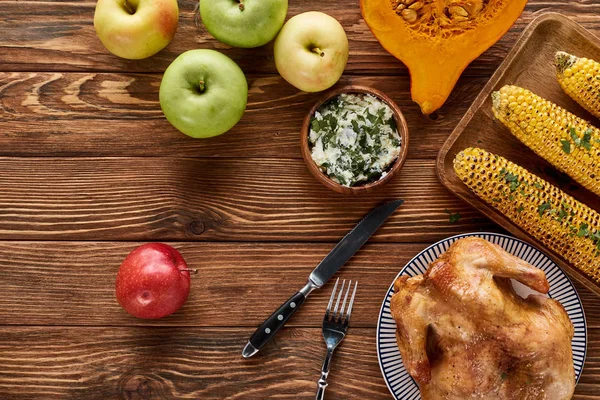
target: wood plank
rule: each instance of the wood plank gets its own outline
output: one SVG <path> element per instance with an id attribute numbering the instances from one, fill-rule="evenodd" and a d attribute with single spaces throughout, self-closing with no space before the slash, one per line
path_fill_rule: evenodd
<path id="1" fill-rule="evenodd" d="M 0 282 L 0 325 L 97 325 L 127 326 L 140 325 L 165 326 L 241 326 L 252 327 L 257 326 L 282 303 L 304 285 L 310 272 L 332 248 L 332 244 L 197 243 L 172 243 L 182 254 L 190 267 L 199 269 L 199 274 L 193 276 L 190 296 L 181 311 L 167 318 L 150 321 L 130 317 L 117 304 L 114 293 L 115 276 L 121 262 L 139 243 L 105 242 L 0 242 L 0 268 L 2 275 Z M 382 301 L 391 283 L 401 267 L 426 246 L 425 244 L 367 244 L 337 275 L 342 279 L 358 280 L 360 285 L 352 318 L 353 326 L 375 327 Z M 319 327 L 332 289 L 331 283 L 322 290 L 314 292 L 299 312 L 290 322 L 290 326 L 306 326 Z M 57 305 L 49 308 L 43 304 Z"/>
<path id="2" fill-rule="evenodd" d="M 238 62 L 245 72 L 276 73 L 272 55 L 272 43 L 257 49 L 235 49 L 219 43 L 208 34 L 202 25 L 198 31 L 194 23 L 194 9 L 196 1 L 180 0 L 180 18 L 178 31 L 172 43 L 163 51 L 151 58 L 140 61 L 122 60 L 109 54 L 97 38 L 93 26 L 94 0 L 78 2 L 40 2 L 0 1 L 0 15 L 11 15 L 0 20 L 0 71 L 147 71 L 162 72 L 179 53 L 194 48 L 212 48 L 220 50 Z M 407 75 L 405 67 L 380 46 L 361 17 L 357 1 L 325 2 L 314 0 L 290 1 L 288 17 L 310 10 L 326 12 L 340 21 L 348 35 L 351 53 L 347 68 L 347 73 L 377 75 L 382 74 Z M 532 1 L 528 4 L 525 12 L 508 34 L 470 66 L 466 71 L 466 75 L 490 75 L 500 63 L 525 25 L 542 12 L 557 11 L 572 17 L 596 34 L 600 35 L 600 4 L 592 0 L 575 2 L 566 0 L 544 1 Z"/>
<path id="3" fill-rule="evenodd" d="M 218 329 L 194 328 L 175 330 L 155 327 L 121 328 L 110 327 L 90 328 L 55 327 L 1 327 L 0 332 L 0 397 L 7 400 L 16 400 L 36 398 L 53 399 L 179 399 L 284 399 L 309 398 L 314 395 L 325 348 L 320 329 L 284 329 L 273 343 L 260 354 L 249 360 L 242 359 L 240 352 L 251 331 L 247 329 L 222 328 Z M 391 399 L 380 372 L 375 349 L 375 329 L 351 328 L 347 337 L 334 355 L 327 394 L 327 399 Z M 600 378 L 600 329 L 593 329 L 583 376 L 576 389 L 575 400 L 599 398 L 600 390 L 597 384 Z"/>
<path id="4" fill-rule="evenodd" d="M 338 241 L 369 211 L 386 200 L 402 197 L 406 202 L 373 238 L 380 242 L 433 242 L 454 234 L 476 230 L 492 230 L 497 229 L 477 212 L 464 204 L 440 185 L 434 172 L 434 160 L 408 160 L 398 176 L 378 193 L 350 199 L 325 188 L 311 176 L 302 160 L 266 159 L 104 158 L 0 158 L 0 239 L 11 240 L 27 239 L 94 240 L 327 241 Z M 460 213 L 462 217 L 458 222 L 451 224 L 446 210 Z"/>
<path id="5" fill-rule="evenodd" d="M 139 243 L 105 242 L 11 242 L 0 242 L 0 268 L 2 275 L 0 282 L 0 325 L 40 325 L 181 326 L 214 327 L 224 326 L 257 327 L 274 309 L 305 284 L 308 275 L 314 267 L 331 249 L 332 244 L 202 243 L 171 243 L 185 258 L 190 268 L 197 268 L 200 272 L 192 277 L 192 289 L 187 302 L 180 311 L 167 318 L 149 321 L 130 317 L 117 304 L 114 294 L 114 281 L 120 263 Z M 351 322 L 356 327 L 375 327 L 383 298 L 396 275 L 404 265 L 427 245 L 423 244 L 380 244 L 372 243 L 365 246 L 338 274 L 341 279 L 355 280 L 360 283 Z M 321 290 L 315 292 L 287 326 L 306 327 L 319 327 L 332 287 L 333 281 Z M 600 328 L 600 300 L 591 292 L 577 284 L 590 328 Z"/>
<path id="6" fill-rule="evenodd" d="M 153 156 L 218 157 L 274 157 L 301 158 L 299 134 L 303 118 L 322 94 L 310 94 L 297 91 L 278 76 L 249 75 L 249 101 L 245 115 L 234 129 L 220 137 L 203 140 L 189 138 L 172 127 L 164 117 L 158 101 L 161 74 L 36 73 L 0 73 L 0 155 L 15 156 Z M 485 83 L 485 78 L 462 79 L 450 99 L 452 106 L 439 111 L 435 120 L 423 115 L 417 105 L 411 101 L 408 77 L 368 77 L 344 76 L 339 84 L 356 84 L 374 87 L 387 93 L 402 109 L 409 126 L 411 138 L 408 157 L 435 158 L 439 149 Z"/>

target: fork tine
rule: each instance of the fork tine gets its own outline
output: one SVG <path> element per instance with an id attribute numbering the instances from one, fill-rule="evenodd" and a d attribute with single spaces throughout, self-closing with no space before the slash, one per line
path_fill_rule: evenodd
<path id="1" fill-rule="evenodd" d="M 333 316 L 334 320 L 336 318 L 338 314 L 337 314 L 341 298 L 345 285 L 345 281 L 344 279 L 341 288 L 337 297 L 336 304 L 333 312 Z"/>
<path id="2" fill-rule="evenodd" d="M 352 284 L 352 282 L 350 279 L 349 283 L 348 287 L 347 287 L 342 305 L 342 306 L 339 313 L 339 322 L 341 323 L 344 317 L 344 312 L 348 297 L 349 292 Z"/>
<path id="3" fill-rule="evenodd" d="M 326 311 L 325 316 L 326 320 L 329 316 L 329 315 L 331 308 L 336 292 L 337 287 L 339 282 L 339 278 L 337 278 L 331 295 Z"/>
<path id="4" fill-rule="evenodd" d="M 346 321 L 344 322 L 348 323 L 350 318 L 354 300 L 355 299 L 355 295 L 357 288 L 358 282 L 356 282 L 354 288 L 350 301 L 347 312 L 346 317 Z"/>

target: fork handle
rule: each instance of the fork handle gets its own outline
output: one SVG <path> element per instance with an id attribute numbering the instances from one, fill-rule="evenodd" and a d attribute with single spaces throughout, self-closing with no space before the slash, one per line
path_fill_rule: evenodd
<path id="1" fill-rule="evenodd" d="M 318 390 L 316 396 L 316 400 L 323 400 L 326 387 L 328 386 L 327 379 L 329 372 L 330 368 L 330 364 L 333 354 L 333 350 L 328 347 L 327 352 L 323 364 L 320 378 L 318 382 Z"/>

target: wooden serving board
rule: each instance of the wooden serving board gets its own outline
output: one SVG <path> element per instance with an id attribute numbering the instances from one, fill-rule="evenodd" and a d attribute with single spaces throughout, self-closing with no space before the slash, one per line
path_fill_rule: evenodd
<path id="1" fill-rule="evenodd" d="M 451 191 L 519 238 L 529 241 L 552 256 L 559 265 L 573 278 L 600 295 L 600 287 L 585 275 L 569 265 L 557 254 L 553 252 L 510 221 L 494 208 L 474 195 L 469 188 L 460 181 L 453 170 L 453 159 L 458 152 L 468 147 L 479 147 L 500 155 L 524 167 L 533 173 L 554 184 L 595 210 L 600 210 L 600 198 L 582 188 L 529 149 L 510 133 L 508 129 L 495 119 L 491 110 L 491 93 L 508 84 L 514 84 L 526 88 L 539 95 L 550 100 L 598 126 L 599 122 L 566 95 L 559 86 L 556 76 L 553 62 L 556 51 L 562 50 L 578 56 L 600 60 L 600 40 L 575 22 L 560 14 L 547 12 L 536 19 L 525 29 L 512 50 L 479 95 L 443 146 L 437 157 L 437 173 L 442 184 Z"/>

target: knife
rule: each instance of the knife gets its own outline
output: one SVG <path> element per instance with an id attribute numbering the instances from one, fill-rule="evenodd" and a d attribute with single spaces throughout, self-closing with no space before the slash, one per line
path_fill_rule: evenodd
<path id="1" fill-rule="evenodd" d="M 309 276 L 307 284 L 297 293 L 287 300 L 284 304 L 262 323 L 250 338 L 242 353 L 244 358 L 250 358 L 269 342 L 299 308 L 312 291 L 321 287 L 354 255 L 385 221 L 404 201 L 399 199 L 383 205 L 373 210 L 358 223 L 330 252 L 318 265 Z"/>

